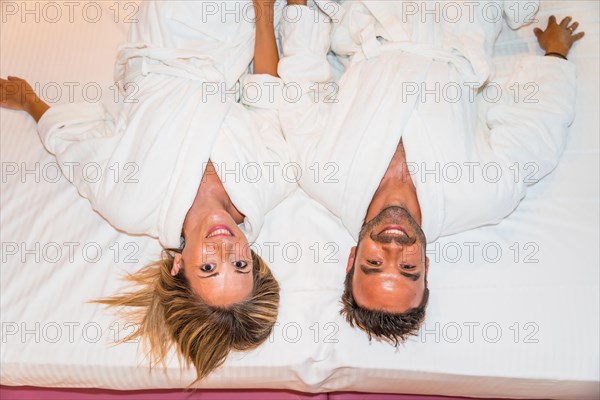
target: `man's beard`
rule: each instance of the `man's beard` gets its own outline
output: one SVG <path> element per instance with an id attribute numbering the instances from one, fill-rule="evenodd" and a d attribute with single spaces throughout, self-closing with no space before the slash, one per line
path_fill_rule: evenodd
<path id="1" fill-rule="evenodd" d="M 394 242 L 398 244 L 410 245 L 416 242 L 426 245 L 426 238 L 423 231 L 420 226 L 405 208 L 398 206 L 390 206 L 383 209 L 378 215 L 362 226 L 359 236 L 359 242 L 368 235 L 375 241 L 381 243 L 389 243 Z M 378 232 L 376 228 L 384 229 L 386 225 L 400 225 L 406 232 L 408 236 L 397 236 L 383 235 Z"/>

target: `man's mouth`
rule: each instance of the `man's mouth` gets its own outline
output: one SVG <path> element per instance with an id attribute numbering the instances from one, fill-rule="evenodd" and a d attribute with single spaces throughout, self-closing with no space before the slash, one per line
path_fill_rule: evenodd
<path id="1" fill-rule="evenodd" d="M 378 233 L 378 236 L 389 236 L 404 237 L 408 236 L 406 232 L 402 227 L 398 226 L 386 226 L 383 230 Z"/>
<path id="2" fill-rule="evenodd" d="M 235 235 L 232 232 L 227 226 L 223 225 L 218 225 L 210 229 L 206 237 L 207 239 L 222 236 L 227 236 L 231 237 Z"/>

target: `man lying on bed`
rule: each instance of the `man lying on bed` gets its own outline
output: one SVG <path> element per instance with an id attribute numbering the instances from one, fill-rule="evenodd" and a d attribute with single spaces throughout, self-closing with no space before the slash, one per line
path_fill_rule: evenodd
<path id="1" fill-rule="evenodd" d="M 575 66 L 565 59 L 573 43 L 583 37 L 583 33 L 574 34 L 579 24 L 566 17 L 560 24 L 551 16 L 547 29 L 533 31 L 547 56 L 526 56 L 519 62 L 501 100 L 494 104 L 482 122 L 477 117 L 476 94 L 492 76 L 492 47 L 505 21 L 490 21 L 481 2 L 463 5 L 461 17 L 435 22 L 415 3 L 380 1 L 349 1 L 329 16 L 338 23 L 331 36 L 331 23 L 323 13 L 301 6 L 287 15 L 300 16 L 282 25 L 283 52 L 278 71 L 284 83 L 302 88 L 305 95 L 299 102 L 281 102 L 280 119 L 287 140 L 304 172 L 299 182 L 304 191 L 339 217 L 358 243 L 349 253 L 342 312 L 349 324 L 396 345 L 419 331 L 428 301 L 426 242 L 434 242 L 438 237 L 501 221 L 517 207 L 528 187 L 552 171 L 560 158 L 574 111 L 576 76 Z M 347 68 L 333 97 L 332 78 L 326 56 L 330 46 Z M 489 3 L 513 11 L 517 19 L 506 18 L 513 29 L 524 24 L 533 12 L 518 9 L 524 2 Z M 324 10 L 333 5 L 320 3 Z"/>

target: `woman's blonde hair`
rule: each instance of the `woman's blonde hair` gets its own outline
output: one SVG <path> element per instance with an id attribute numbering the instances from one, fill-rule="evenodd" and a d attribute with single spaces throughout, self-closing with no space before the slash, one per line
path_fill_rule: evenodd
<path id="1" fill-rule="evenodd" d="M 146 355 L 150 361 L 151 368 L 160 363 L 165 366 L 165 360 L 171 347 L 175 344 L 179 356 L 183 358 L 186 365 L 193 364 L 197 373 L 196 383 L 222 364 L 231 350 L 245 351 L 255 348 L 268 338 L 277 318 L 279 302 L 279 286 L 267 265 L 253 250 L 253 290 L 248 300 L 225 307 L 210 306 L 194 294 L 182 270 L 175 276 L 170 275 L 175 253 L 180 249 L 168 249 L 163 251 L 162 260 L 147 266 L 125 278 L 138 286 L 138 290 L 94 301 L 113 307 L 129 307 L 120 313 L 138 325 L 137 329 L 121 341 L 141 339 Z"/>

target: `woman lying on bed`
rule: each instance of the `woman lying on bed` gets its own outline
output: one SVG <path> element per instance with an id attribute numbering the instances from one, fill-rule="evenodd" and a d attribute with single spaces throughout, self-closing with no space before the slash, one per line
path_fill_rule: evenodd
<path id="1" fill-rule="evenodd" d="M 187 362 L 193 363 L 199 380 L 223 363 L 230 350 L 248 350 L 256 347 L 268 337 L 278 314 L 279 286 L 265 262 L 249 248 L 249 241 L 255 240 L 263 223 L 264 215 L 292 192 L 295 186 L 280 170 L 289 159 L 276 113 L 237 103 L 238 83 L 260 82 L 262 74 L 276 75 L 278 59 L 272 16 L 273 1 L 260 0 L 249 10 L 240 4 L 238 15 L 219 11 L 219 4 L 207 1 L 177 2 L 150 1 L 142 5 L 138 23 L 131 28 L 129 43 L 120 49 L 116 66 L 117 79 L 128 95 L 115 119 L 99 104 L 79 103 L 48 107 L 24 80 L 14 77 L 2 81 L 2 107 L 28 112 L 38 123 L 39 134 L 45 146 L 70 173 L 62 170 L 96 211 L 117 228 L 131 234 L 144 234 L 157 237 L 165 249 L 162 260 L 135 273 L 129 278 L 138 286 L 137 290 L 99 301 L 110 306 L 128 307 L 140 328 L 127 339 L 143 338 L 152 365 L 163 362 L 173 343 Z M 136 182 L 117 180 L 109 169 L 131 165 L 137 170 Z M 103 167 L 100 179 L 82 179 L 85 174 L 72 172 L 92 163 Z M 254 75 L 246 74 L 254 56 Z"/>

